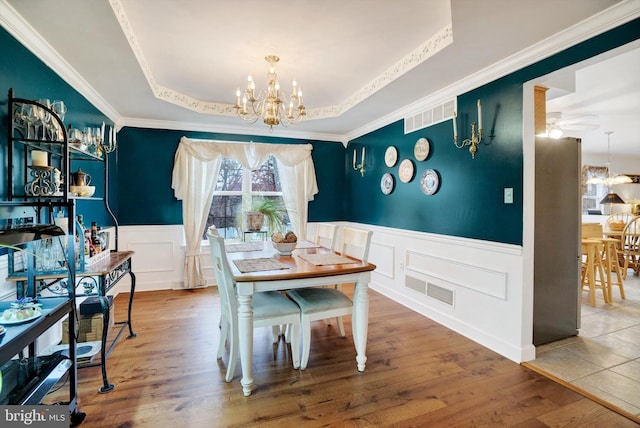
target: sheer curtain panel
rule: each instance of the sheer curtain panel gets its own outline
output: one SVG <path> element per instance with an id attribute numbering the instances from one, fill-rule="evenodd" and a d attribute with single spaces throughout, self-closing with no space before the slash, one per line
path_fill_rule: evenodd
<path id="1" fill-rule="evenodd" d="M 308 204 L 318 192 L 314 166 L 311 155 L 312 145 L 273 144 L 230 142 L 211 140 L 198 140 L 182 137 L 175 155 L 172 179 L 172 186 L 176 198 L 183 201 L 183 220 L 187 250 L 185 255 L 184 288 L 204 287 L 205 281 L 199 259 L 201 240 L 221 163 L 223 157 L 236 160 L 246 168 L 256 170 L 271 154 L 277 159 L 284 201 L 295 233 L 300 237 L 306 236 Z"/>

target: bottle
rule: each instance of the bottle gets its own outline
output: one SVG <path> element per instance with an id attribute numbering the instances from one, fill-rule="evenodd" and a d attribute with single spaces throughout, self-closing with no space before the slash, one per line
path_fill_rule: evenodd
<path id="1" fill-rule="evenodd" d="M 76 219 L 77 226 L 77 230 L 75 234 L 75 256 L 76 268 L 81 269 L 80 256 L 81 251 L 86 254 L 86 246 L 84 240 L 85 232 L 84 228 L 82 215 L 78 215 Z"/>
<path id="2" fill-rule="evenodd" d="M 95 221 L 91 223 L 91 233 L 90 231 L 91 239 L 91 243 L 94 250 L 94 254 L 95 254 L 99 253 L 101 248 L 100 245 L 97 232 L 97 225 Z"/>
<path id="3" fill-rule="evenodd" d="M 91 233 L 90 229 L 85 229 L 84 234 L 84 247 L 85 258 L 94 256 L 94 251 L 93 247 L 91 243 Z"/>

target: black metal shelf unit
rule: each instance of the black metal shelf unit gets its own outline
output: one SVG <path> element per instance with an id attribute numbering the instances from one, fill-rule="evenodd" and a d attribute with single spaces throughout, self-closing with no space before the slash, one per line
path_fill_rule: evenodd
<path id="1" fill-rule="evenodd" d="M 76 295 L 74 286 L 76 278 L 75 252 L 74 245 L 66 245 L 65 259 L 72 262 L 64 264 L 68 284 L 63 294 L 51 297 L 42 296 L 37 292 L 35 246 L 49 234 L 40 235 L 36 232 L 46 227 L 49 233 L 53 226 L 55 209 L 65 209 L 69 219 L 75 219 L 75 199 L 70 195 L 68 179 L 65 184 L 52 187 L 54 166 L 65 178 L 69 177 L 71 159 L 97 159 L 96 154 L 83 153 L 69 145 L 66 130 L 60 117 L 49 107 L 34 101 L 15 97 L 12 89 L 9 89 L 9 121 L 6 156 L 6 195 L 0 203 L 0 244 L 9 244 L 20 248 L 20 252 L 25 260 L 26 285 L 18 290 L 17 297 L 34 297 L 42 306 L 42 315 L 23 323 L 6 323 L 4 336 L 0 338 L 0 365 L 3 377 L 3 386 L 0 392 L 0 404 L 38 404 L 53 387 L 67 375 L 66 383 L 69 391 L 68 403 L 71 425 L 77 425 L 84 420 L 85 414 L 78 409 L 77 394 L 76 321 Z M 46 356 L 37 354 L 36 339 L 65 317 L 69 319 L 67 333 L 69 346 L 65 351 Z M 52 128 L 47 134 L 43 128 L 41 139 L 29 134 L 29 126 L 35 125 L 21 116 L 28 106 L 48 116 Z M 33 156 L 33 151 L 46 152 L 47 166 L 29 164 Z M 69 220 L 67 239 L 73 242 L 75 234 L 75 223 Z M 9 307 L 10 302 L 0 302 L 0 315 Z M 58 228 L 61 235 L 66 233 Z"/>

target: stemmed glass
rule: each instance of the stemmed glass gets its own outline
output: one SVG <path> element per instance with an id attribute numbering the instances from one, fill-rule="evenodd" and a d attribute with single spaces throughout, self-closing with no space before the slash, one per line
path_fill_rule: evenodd
<path id="1" fill-rule="evenodd" d="M 46 132 L 48 127 L 51 120 L 51 115 L 49 111 L 42 108 L 38 107 L 37 112 L 38 110 L 38 120 L 36 123 L 37 125 L 41 125 L 43 128 L 42 136 L 43 140 L 46 140 Z M 46 108 L 51 108 L 51 104 L 49 99 L 40 99 L 36 101 L 42 105 L 48 107 Z"/>
<path id="2" fill-rule="evenodd" d="M 59 117 L 62 122 L 64 121 L 64 118 L 67 111 L 66 106 L 64 102 L 59 100 L 55 100 L 51 105 L 51 108 L 55 114 Z M 52 124 L 51 128 L 52 140 L 55 134 L 55 140 L 62 139 L 62 133 L 58 126 L 59 124 L 55 121 L 52 120 Z"/>
<path id="3" fill-rule="evenodd" d="M 38 120 L 38 115 L 37 113 L 38 107 L 32 104 L 26 104 L 26 103 L 22 105 L 21 111 L 21 115 L 25 122 L 27 126 L 27 139 L 35 139 L 35 135 L 31 132 L 32 126 L 35 134 L 36 128 L 35 124 Z"/>

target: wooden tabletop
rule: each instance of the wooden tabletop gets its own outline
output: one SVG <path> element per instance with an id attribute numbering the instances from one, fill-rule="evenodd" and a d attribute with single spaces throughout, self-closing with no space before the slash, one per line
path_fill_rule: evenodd
<path id="1" fill-rule="evenodd" d="M 111 251 L 110 257 L 89 266 L 85 266 L 85 270 L 81 272 L 77 272 L 76 275 L 81 276 L 86 276 L 103 275 L 113 271 L 126 261 L 129 260 L 134 253 L 134 251 L 117 251 L 119 252 Z"/>
<path id="2" fill-rule="evenodd" d="M 335 253 L 331 250 L 323 247 L 309 248 L 295 248 L 290 256 L 280 256 L 275 249 L 270 241 L 263 241 L 263 249 L 257 251 L 227 252 L 235 282 L 245 282 L 279 280 L 309 278 L 364 272 L 375 270 L 376 265 L 351 258 L 356 263 L 350 263 L 318 266 L 306 261 L 299 257 L 300 254 L 328 254 Z M 262 258 L 272 258 L 276 259 L 286 268 L 275 270 L 241 273 L 232 261 L 236 260 Z"/>

